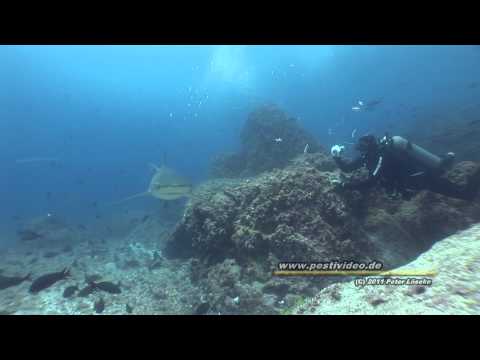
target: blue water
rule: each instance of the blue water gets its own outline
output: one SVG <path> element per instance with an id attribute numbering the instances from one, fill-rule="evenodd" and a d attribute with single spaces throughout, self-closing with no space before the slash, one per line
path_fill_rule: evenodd
<path id="1" fill-rule="evenodd" d="M 151 174 L 147 164 L 151 162 L 161 164 L 165 152 L 168 165 L 198 183 L 206 178 L 211 159 L 220 152 L 236 150 L 239 142 L 238 134 L 249 112 L 263 102 L 274 103 L 293 116 L 327 148 L 336 143 L 350 141 L 352 131 L 381 134 L 387 130 L 393 133 L 406 133 L 413 130 L 428 131 L 429 119 L 443 117 L 478 103 L 480 91 L 468 88 L 469 83 L 480 80 L 480 51 L 477 46 L 0 46 L 0 215 L 2 228 L 10 228 L 12 216 L 32 217 L 50 212 L 77 219 L 92 216 L 91 202 L 106 203 L 146 190 Z M 373 112 L 353 112 L 351 108 L 361 101 L 377 100 L 383 100 Z M 50 157 L 58 159 L 55 166 L 45 161 L 17 163 L 17 159 Z M 142 199 L 143 204 L 156 200 Z"/>

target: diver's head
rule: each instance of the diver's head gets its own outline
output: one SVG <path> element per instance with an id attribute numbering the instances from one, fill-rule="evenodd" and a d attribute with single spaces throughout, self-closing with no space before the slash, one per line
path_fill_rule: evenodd
<path id="1" fill-rule="evenodd" d="M 378 148 L 378 143 L 376 138 L 372 135 L 364 135 L 358 139 L 358 141 L 356 145 L 356 149 L 362 153 L 364 154 L 373 152 L 377 150 Z"/>

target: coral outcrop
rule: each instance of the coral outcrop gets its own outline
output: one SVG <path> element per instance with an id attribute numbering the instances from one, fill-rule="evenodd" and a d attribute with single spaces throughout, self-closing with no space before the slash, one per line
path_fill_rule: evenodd
<path id="1" fill-rule="evenodd" d="M 325 278 L 280 278 L 271 276 L 279 261 L 320 261 L 354 259 L 358 261 L 382 261 L 387 269 L 407 263 L 426 250 L 436 241 L 480 220 L 480 206 L 478 202 L 466 202 L 422 191 L 409 201 L 390 199 L 382 190 L 375 190 L 367 194 L 338 190 L 339 172 L 325 154 L 317 153 L 300 155 L 285 168 L 263 173 L 256 177 L 241 180 L 217 181 L 205 184 L 188 204 L 183 219 L 177 226 L 166 246 L 165 253 L 168 257 L 193 257 L 191 279 L 203 288 L 214 310 L 223 313 L 278 313 L 296 296 L 304 296 L 340 279 Z M 454 181 L 463 182 L 477 165 L 460 163 L 447 175 Z"/>
<path id="2" fill-rule="evenodd" d="M 295 118 L 290 117 L 284 112 L 274 105 L 264 105 L 251 112 L 241 132 L 241 148 L 239 153 L 219 155 L 213 162 L 211 173 L 213 177 L 233 177 L 252 176 L 268 170 L 284 168 L 290 160 L 302 153 L 308 145 L 307 150 L 312 153 L 324 151 L 315 138 L 303 129 Z"/>

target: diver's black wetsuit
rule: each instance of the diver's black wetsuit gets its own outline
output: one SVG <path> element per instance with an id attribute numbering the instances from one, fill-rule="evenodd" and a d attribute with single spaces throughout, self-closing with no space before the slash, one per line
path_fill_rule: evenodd
<path id="1" fill-rule="evenodd" d="M 339 157 L 334 157 L 335 161 L 341 170 L 346 172 L 350 172 L 365 166 L 369 172 L 369 177 L 365 180 L 343 184 L 344 188 L 355 190 L 364 190 L 377 185 L 384 187 L 389 194 L 398 194 L 407 199 L 413 195 L 412 190 L 427 190 L 447 196 L 464 200 L 473 200 L 479 187 L 479 175 L 475 176 L 475 180 L 478 184 L 471 184 L 467 186 L 461 186 L 451 182 L 441 176 L 441 171 L 436 171 L 430 170 L 422 166 L 407 158 L 387 145 L 379 144 L 375 151 L 371 151 L 364 153 L 353 161 L 347 161 Z"/>

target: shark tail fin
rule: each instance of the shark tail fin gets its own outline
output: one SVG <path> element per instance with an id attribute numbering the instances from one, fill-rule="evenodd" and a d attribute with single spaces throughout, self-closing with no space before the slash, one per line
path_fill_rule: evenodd
<path id="1" fill-rule="evenodd" d="M 149 194 L 149 192 L 147 191 L 145 192 L 144 192 L 130 196 L 119 201 L 111 203 L 111 205 L 117 205 L 130 200 L 133 199 L 145 196 Z"/>

